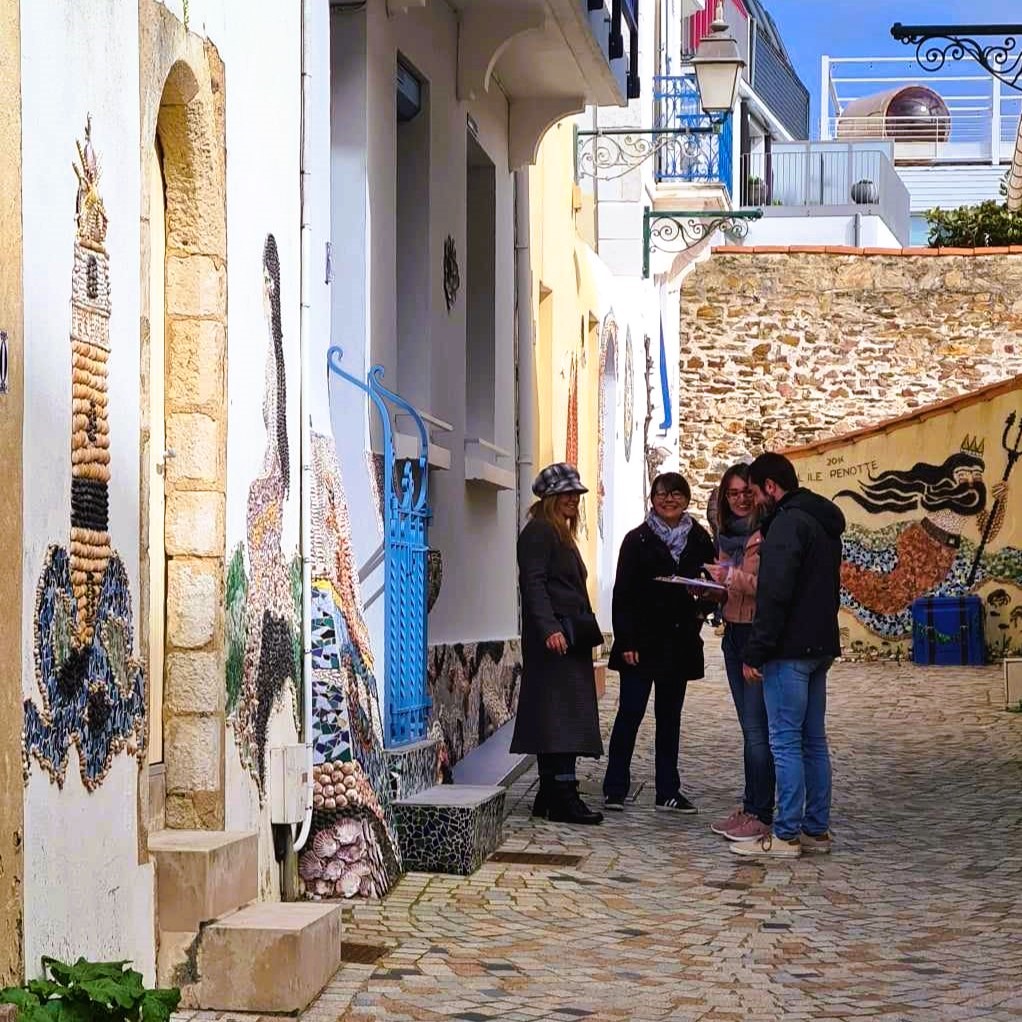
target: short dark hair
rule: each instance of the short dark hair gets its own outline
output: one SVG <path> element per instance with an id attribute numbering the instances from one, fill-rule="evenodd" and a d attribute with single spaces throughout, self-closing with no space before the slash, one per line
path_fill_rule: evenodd
<path id="1" fill-rule="evenodd" d="M 749 482 L 762 489 L 768 479 L 772 481 L 784 491 L 789 492 L 797 489 L 799 485 L 796 471 L 791 461 L 779 453 L 767 452 L 756 458 L 749 467 Z"/>
<path id="2" fill-rule="evenodd" d="M 689 483 L 680 473 L 668 472 L 657 475 L 654 479 L 650 489 L 651 496 L 659 492 L 669 493 L 679 489 L 685 496 L 685 500 L 691 501 L 691 489 Z"/>

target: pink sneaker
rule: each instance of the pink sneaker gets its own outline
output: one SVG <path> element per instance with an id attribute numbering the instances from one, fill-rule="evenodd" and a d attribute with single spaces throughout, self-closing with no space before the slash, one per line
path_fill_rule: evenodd
<path id="1" fill-rule="evenodd" d="M 711 823 L 710 828 L 713 833 L 722 836 L 726 836 L 727 830 L 736 825 L 745 815 L 742 806 L 738 806 L 734 810 L 728 817 L 720 819 Z"/>
<path id="2" fill-rule="evenodd" d="M 723 836 L 729 840 L 736 842 L 756 840 L 770 834 L 771 828 L 763 823 L 755 816 L 743 813 L 739 820 L 732 826 L 725 831 Z"/>

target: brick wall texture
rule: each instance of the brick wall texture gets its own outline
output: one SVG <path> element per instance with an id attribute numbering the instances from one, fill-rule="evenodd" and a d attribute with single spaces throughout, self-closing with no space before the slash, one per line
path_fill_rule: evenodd
<path id="1" fill-rule="evenodd" d="M 679 382 L 680 460 L 693 485 L 693 509 L 702 514 L 710 490 L 726 466 L 744 455 L 788 448 L 851 431 L 1022 373 L 1022 250 L 882 250 L 720 247 L 685 278 L 681 298 L 681 361 Z"/>

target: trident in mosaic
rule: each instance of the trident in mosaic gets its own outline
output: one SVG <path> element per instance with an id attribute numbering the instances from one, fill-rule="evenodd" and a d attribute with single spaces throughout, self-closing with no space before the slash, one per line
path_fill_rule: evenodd
<path id="1" fill-rule="evenodd" d="M 1022 417 L 1018 417 L 1018 424 L 1013 442 L 1009 442 L 1011 431 L 1016 422 L 1016 412 L 1012 411 L 1006 418 L 1001 441 L 1003 449 L 1007 454 L 1006 464 L 1000 482 L 1006 483 L 1016 463 L 1022 455 Z M 999 496 L 995 501 L 984 527 L 982 537 L 973 562 L 968 579 L 967 587 L 971 589 L 976 579 L 982 555 L 998 515 L 1003 498 Z"/>

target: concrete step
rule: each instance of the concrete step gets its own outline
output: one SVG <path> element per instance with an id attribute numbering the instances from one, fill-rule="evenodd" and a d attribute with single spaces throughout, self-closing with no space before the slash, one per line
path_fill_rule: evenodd
<path id="1" fill-rule="evenodd" d="M 408 870 L 466 875 L 471 874 L 502 841 L 502 830 L 506 789 L 495 786 L 453 784 L 436 786 L 394 803 L 394 808 L 404 867 Z"/>
<path id="2" fill-rule="evenodd" d="M 161 931 L 196 934 L 203 923 L 239 909 L 258 898 L 258 837 L 256 832 L 236 832 L 163 830 L 149 835 L 149 851 L 156 865 L 158 925 Z"/>
<path id="3" fill-rule="evenodd" d="M 342 907 L 333 902 L 254 903 L 202 928 L 194 958 L 197 968 L 195 1002 L 201 1010 L 293 1013 L 303 1010 L 322 990 L 341 964 Z"/>

